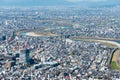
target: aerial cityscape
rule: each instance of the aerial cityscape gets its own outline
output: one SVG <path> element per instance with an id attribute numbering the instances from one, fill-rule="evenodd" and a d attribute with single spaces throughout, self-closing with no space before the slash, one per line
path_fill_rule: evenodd
<path id="1" fill-rule="evenodd" d="M 54 0 L 52 0 L 50 4 L 45 4 L 46 0 L 42 2 L 44 3 L 37 4 L 37 0 L 34 4 L 27 5 L 25 1 L 21 0 L 24 4 L 20 6 L 20 1 L 18 0 L 19 4 L 13 0 L 8 1 L 8 0 L 3 1 L 0 5 L 0 80 L 120 80 L 120 16 L 119 11 L 120 13 L 120 7 L 117 1 L 113 3 L 113 0 L 110 0 L 110 3 L 104 4 L 109 0 L 96 0 L 85 1 L 84 6 L 78 6 L 78 2 L 82 5 L 83 0 L 65 0 L 65 5 L 62 7 L 60 0 L 58 0 L 59 6 L 57 3 L 53 3 Z M 90 6 L 86 6 L 86 1 L 88 1 L 89 5 Z M 96 5 L 91 5 L 92 3 L 96 3 Z M 100 4 L 97 5 L 97 3 L 102 3 Z M 69 2 L 69 6 L 64 6 L 68 5 Z M 73 3 L 74 5 L 70 6 Z"/>

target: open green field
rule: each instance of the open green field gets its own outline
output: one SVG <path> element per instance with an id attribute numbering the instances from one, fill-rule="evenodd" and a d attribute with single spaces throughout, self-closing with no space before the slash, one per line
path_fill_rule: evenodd
<path id="1" fill-rule="evenodd" d="M 111 63 L 111 67 L 114 69 L 116 69 L 120 70 L 120 66 L 117 65 L 116 61 L 112 61 Z"/>
<path id="2" fill-rule="evenodd" d="M 120 50 L 119 50 L 115 51 L 115 52 L 112 59 L 111 66 L 114 70 L 115 69 L 120 70 L 120 67 L 118 63 L 117 62 L 118 56 L 120 52 Z"/>

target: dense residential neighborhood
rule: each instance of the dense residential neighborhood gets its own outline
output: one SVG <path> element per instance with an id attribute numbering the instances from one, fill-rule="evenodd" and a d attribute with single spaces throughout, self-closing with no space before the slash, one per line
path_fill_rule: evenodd
<path id="1" fill-rule="evenodd" d="M 113 56 L 113 52 L 119 48 L 115 45 L 108 45 L 99 41 L 95 41 L 100 39 L 105 40 L 109 39 L 119 45 L 120 37 L 120 14 L 118 14 L 120 6 L 116 7 L 106 8 L 77 8 L 65 7 L 67 8 L 61 7 L 48 7 L 18 8 L 20 7 L 14 8 L 15 7 L 9 8 L 0 8 L 0 80 L 100 80 L 115 80 L 120 79 L 120 71 L 112 68 L 111 64 L 111 60 Z M 90 37 L 94 40 L 89 40 Z"/>

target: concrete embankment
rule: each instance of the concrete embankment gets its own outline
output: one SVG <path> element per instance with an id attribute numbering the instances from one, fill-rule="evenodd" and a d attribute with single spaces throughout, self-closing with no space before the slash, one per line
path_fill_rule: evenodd
<path id="1" fill-rule="evenodd" d="M 111 64 L 114 54 L 118 49 L 119 48 L 115 48 L 111 53 L 110 58 L 109 56 L 108 64 Z"/>

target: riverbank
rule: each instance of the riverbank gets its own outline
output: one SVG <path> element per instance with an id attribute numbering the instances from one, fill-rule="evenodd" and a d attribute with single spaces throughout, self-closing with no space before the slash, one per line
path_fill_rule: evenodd
<path id="1" fill-rule="evenodd" d="M 22 33 L 22 35 L 34 37 L 39 37 L 44 36 L 42 37 L 47 36 L 59 36 L 57 34 L 53 34 L 49 32 L 44 33 L 44 32 L 39 33 L 35 32 L 26 32 Z"/>

